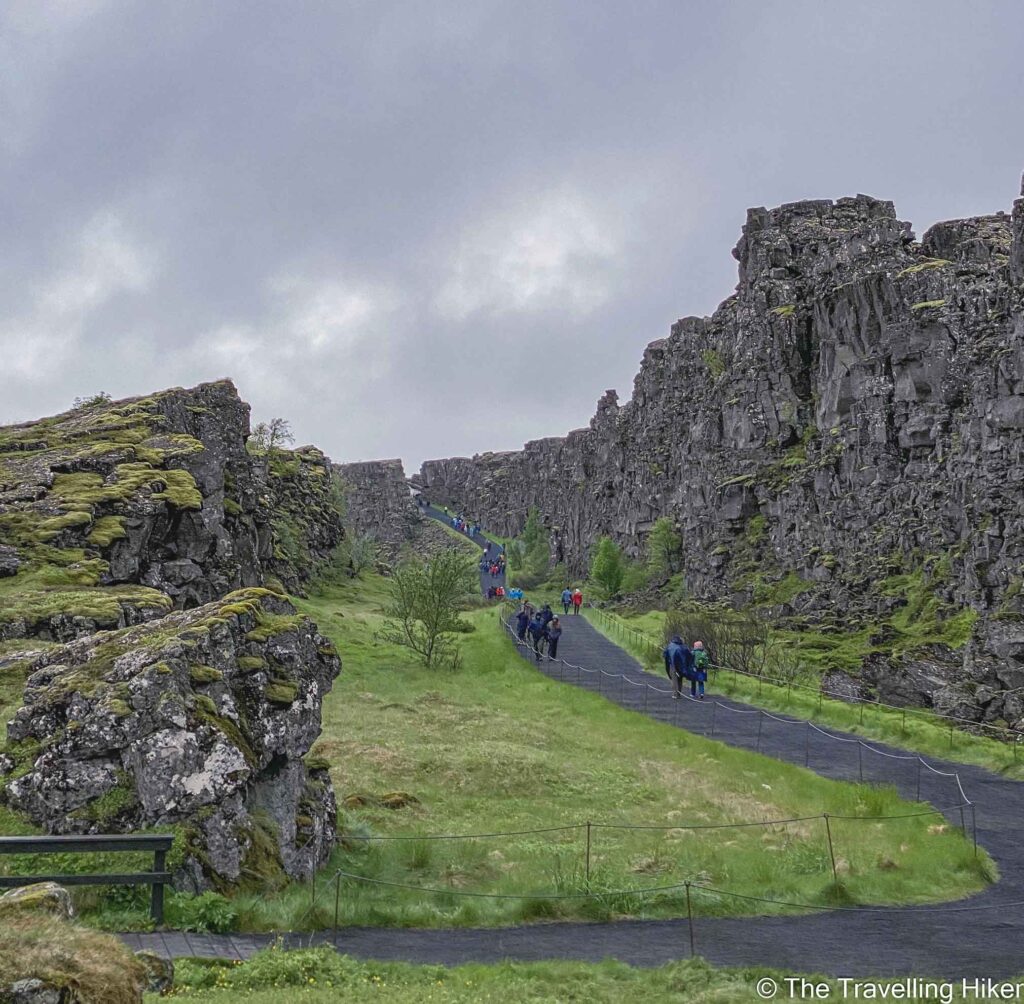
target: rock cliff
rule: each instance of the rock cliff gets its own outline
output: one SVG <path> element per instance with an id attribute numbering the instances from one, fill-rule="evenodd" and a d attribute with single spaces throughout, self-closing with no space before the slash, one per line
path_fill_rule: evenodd
<path id="1" fill-rule="evenodd" d="M 311 770 L 302 759 L 320 730 L 321 701 L 341 666 L 330 644 L 273 589 L 298 592 L 343 538 L 341 495 L 328 458 L 314 447 L 253 453 L 247 447 L 250 411 L 227 380 L 113 403 L 101 396 L 57 417 L 0 429 L 0 710 L 9 721 L 6 748 L 0 747 L 0 797 L 49 832 L 103 832 L 174 826 L 182 837 L 176 880 L 181 888 L 227 887 L 245 881 L 307 876 L 330 854 L 335 832 L 334 796 L 325 770 Z"/>
<path id="2" fill-rule="evenodd" d="M 371 534 L 376 538 L 385 557 L 393 561 L 399 552 L 417 533 L 421 520 L 412 498 L 401 459 L 335 464 L 334 471 L 341 482 L 346 499 L 346 518 L 349 526 L 358 534 Z"/>
<path id="3" fill-rule="evenodd" d="M 327 859 L 333 846 L 337 808 L 326 771 L 302 760 L 320 732 L 322 701 L 341 668 L 336 652 L 307 618 L 299 616 L 283 597 L 263 589 L 248 589 L 202 607 L 171 613 L 159 620 L 113 632 L 100 632 L 35 655 L 28 661 L 24 703 L 7 726 L 7 750 L 0 758 L 0 798 L 50 833 L 84 833 L 179 827 L 183 841 L 175 867 L 178 888 L 224 888 L 250 879 L 265 887 L 284 877 L 306 878 Z"/>
<path id="4" fill-rule="evenodd" d="M 750 210 L 734 255 L 739 261 L 739 287 L 710 318 L 686 317 L 647 349 L 627 405 L 609 390 L 587 429 L 526 444 L 523 451 L 426 462 L 419 479 L 429 496 L 458 506 L 505 535 L 521 530 L 529 506 L 537 505 L 551 531 L 554 554 L 579 573 L 596 538 L 608 533 L 636 556 L 656 518 L 671 516 L 682 534 L 686 582 L 693 597 L 765 605 L 794 622 L 866 631 L 872 657 L 928 648 L 925 670 L 907 668 L 906 659 L 862 680 L 871 692 L 917 700 L 995 720 L 1022 721 L 1024 705 L 1010 690 L 1024 685 L 1022 578 L 1024 571 L 1024 308 L 1024 197 L 1005 213 L 936 224 L 918 242 L 889 202 L 862 196 Z"/>
<path id="5" fill-rule="evenodd" d="M 342 537 L 341 516 L 327 458 L 314 448 L 255 456 L 246 451 L 250 412 L 229 381 L 117 402 L 97 401 L 56 417 L 0 429 L 0 639 L 29 636 L 62 641 L 102 628 L 122 626 L 158 616 L 171 608 L 191 608 L 243 586 L 261 585 L 271 574 L 296 591 Z"/>

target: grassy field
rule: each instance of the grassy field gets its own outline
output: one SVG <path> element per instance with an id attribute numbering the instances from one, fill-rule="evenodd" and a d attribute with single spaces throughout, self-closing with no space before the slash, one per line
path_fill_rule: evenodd
<path id="1" fill-rule="evenodd" d="M 226 927 L 244 930 L 307 929 L 333 923 L 335 890 L 327 885 L 337 870 L 411 889 L 345 879 L 339 890 L 339 923 L 423 926 L 496 925 L 543 919 L 677 916 L 685 911 L 683 890 L 636 892 L 690 881 L 746 895 L 818 905 L 857 903 L 916 903 L 960 898 L 983 887 L 995 875 L 992 862 L 934 816 L 881 822 L 863 818 L 912 811 L 892 790 L 830 782 L 802 769 L 709 741 L 623 710 L 597 695 L 547 679 L 521 659 L 499 629 L 493 607 L 467 611 L 474 632 L 463 636 L 464 666 L 458 673 L 424 669 L 404 650 L 377 639 L 388 597 L 386 580 L 370 575 L 334 584 L 298 604 L 339 647 L 344 671 L 323 706 L 323 733 L 312 753 L 330 762 L 345 837 L 319 878 L 317 901 L 309 884 L 239 893 L 232 900 Z M 89 922 L 116 927 L 146 926 L 144 900 L 137 891 L 121 890 L 106 899 L 83 891 L 80 903 L 95 910 Z M 706 916 L 751 912 L 750 904 L 695 889 L 694 908 Z M 832 820 L 839 882 L 834 882 L 821 812 L 854 818 Z M 817 816 L 791 823 L 708 831 L 687 827 Z M 196 917 L 189 900 L 171 897 L 168 922 Z M 586 852 L 586 822 L 643 825 L 662 829 L 591 828 L 589 878 Z M 423 835 L 500 833 L 560 829 L 471 839 L 425 839 Z M 0 832 L 20 832 L 21 822 L 0 810 Z M 757 912 L 790 912 L 791 908 L 767 905 Z M 501 894 L 507 899 L 464 896 L 460 893 Z"/>
<path id="2" fill-rule="evenodd" d="M 345 840 L 321 878 L 321 897 L 310 911 L 310 888 L 296 886 L 277 894 L 241 895 L 234 901 L 241 927 L 260 930 L 323 925 L 333 918 L 333 892 L 324 889 L 335 869 L 416 889 L 344 881 L 338 908 L 341 923 L 432 926 L 505 924 L 535 919 L 678 915 L 683 909 L 682 889 L 645 895 L 621 891 L 693 881 L 751 895 L 825 905 L 850 902 L 907 903 L 956 898 L 981 888 L 993 873 L 991 863 L 933 817 L 879 823 L 856 818 L 833 823 L 840 882 L 833 884 L 822 820 L 706 832 L 685 826 L 781 819 L 831 813 L 856 817 L 897 814 L 911 809 L 890 790 L 830 782 L 798 768 L 701 739 L 618 708 L 598 696 L 544 678 L 523 661 L 498 630 L 493 608 L 468 612 L 476 631 L 464 637 L 464 668 L 458 673 L 423 670 L 406 652 L 376 639 L 387 597 L 385 580 L 373 578 L 336 585 L 299 604 L 337 644 L 346 665 L 324 707 L 324 732 L 313 752 L 329 761 L 342 812 L 342 828 L 356 839 Z M 749 906 L 707 893 L 696 893 L 697 910 L 708 915 L 745 912 Z M 664 826 L 661 830 L 592 829 L 590 880 L 586 874 L 586 821 Z M 460 840 L 426 840 L 422 835 L 495 833 L 572 826 L 560 831 Z M 596 898 L 545 899 L 541 892 L 573 897 L 582 892 L 600 893 Z M 498 893 L 523 899 L 470 898 L 458 893 Z M 398 840 L 366 841 L 367 836 L 403 837 Z"/>
<path id="3" fill-rule="evenodd" d="M 769 710 L 778 711 L 915 751 L 932 757 L 980 765 L 1010 777 L 1024 778 L 1024 752 L 997 740 L 965 732 L 924 714 L 902 714 L 898 711 L 818 697 L 813 691 L 772 685 L 735 673 L 720 671 L 708 685 L 708 689 Z M 662 667 L 651 662 L 649 643 L 661 646 L 665 613 L 656 611 L 628 615 L 584 609 L 584 614 L 595 628 L 628 651 L 655 673 L 662 676 Z M 639 632 L 643 639 L 638 639 L 631 631 Z"/>
<path id="4" fill-rule="evenodd" d="M 358 961 L 324 949 L 287 952 L 270 949 L 241 964 L 222 964 L 178 959 L 171 997 L 227 1004 L 279 1004 L 284 999 L 317 1004 L 379 1000 L 394 1004 L 476 1004 L 483 1001 L 504 1004 L 563 1004 L 568 1001 L 601 1004 L 648 1001 L 684 1004 L 750 1004 L 765 999 L 757 993 L 758 981 L 768 978 L 778 986 L 777 1000 L 790 998 L 786 978 L 795 975 L 760 967 L 714 968 L 699 957 L 652 968 L 635 968 L 611 960 L 595 964 L 561 961 L 444 967 Z M 861 991 L 874 990 L 873 999 L 901 999 L 905 981 L 864 981 Z M 914 999 L 925 1002 L 989 999 L 963 993 L 962 985 L 952 980 L 951 992 L 922 993 Z M 829 988 L 818 999 L 841 999 L 844 990 L 838 980 L 806 973 L 806 979 Z M 147 994 L 147 1004 L 165 999 Z"/>

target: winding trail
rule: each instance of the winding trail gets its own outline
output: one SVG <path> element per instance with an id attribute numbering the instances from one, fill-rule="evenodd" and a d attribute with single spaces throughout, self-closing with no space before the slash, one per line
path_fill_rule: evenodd
<path id="1" fill-rule="evenodd" d="M 957 806 L 962 800 L 957 779 L 974 806 L 963 821 L 958 808 L 947 813 L 951 825 L 976 825 L 977 842 L 989 852 L 1001 871 L 1000 881 L 967 900 L 933 906 L 831 910 L 784 917 L 694 918 L 695 953 L 719 965 L 767 965 L 789 972 L 820 972 L 851 977 L 920 975 L 936 978 L 987 977 L 1002 979 L 1024 973 L 1024 785 L 978 767 L 928 759 L 933 770 L 921 769 L 918 755 L 839 732 L 819 730 L 802 721 L 762 713 L 754 707 L 715 696 L 716 703 L 670 699 L 666 679 L 657 680 L 580 616 L 562 617 L 563 631 L 558 662 L 542 661 L 537 668 L 552 678 L 600 692 L 620 706 L 682 729 L 810 769 L 823 776 L 847 781 L 868 780 L 894 784 L 907 799 L 922 798 L 937 806 Z M 496 929 L 424 929 L 343 928 L 333 943 L 330 932 L 282 937 L 289 946 L 326 943 L 359 958 L 441 964 L 558 958 L 591 961 L 613 958 L 639 966 L 659 965 L 689 955 L 689 926 L 683 919 L 605 923 L 555 923 Z M 127 944 L 169 956 L 200 955 L 242 959 L 277 939 L 276 935 L 230 936 L 167 933 L 122 935 Z M 444 514 L 432 508 L 426 514 L 446 522 Z M 495 580 L 482 573 L 483 588 Z M 533 654 L 522 647 L 523 656 L 534 662 Z"/>

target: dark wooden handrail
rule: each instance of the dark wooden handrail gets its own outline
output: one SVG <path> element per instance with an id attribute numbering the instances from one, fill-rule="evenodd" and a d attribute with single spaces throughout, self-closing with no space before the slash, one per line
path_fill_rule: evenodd
<path id="1" fill-rule="evenodd" d="M 0 875 L 0 888 L 12 888 L 40 882 L 53 882 L 63 885 L 148 885 L 152 886 L 150 914 L 156 924 L 163 924 L 164 886 L 170 884 L 172 876 L 166 869 L 166 855 L 173 843 L 173 835 L 166 834 L 154 835 L 131 834 L 126 835 L 28 836 L 0 837 L 0 855 L 13 854 L 91 853 L 110 852 L 154 852 L 153 870 L 136 873 L 58 874 L 19 876 Z"/>

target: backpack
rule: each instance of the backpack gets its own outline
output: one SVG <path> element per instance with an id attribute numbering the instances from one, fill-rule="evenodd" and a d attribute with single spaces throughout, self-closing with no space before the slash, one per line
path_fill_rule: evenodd
<path id="1" fill-rule="evenodd" d="M 698 649 L 692 651 L 694 668 L 699 673 L 706 675 L 707 669 L 710 663 L 708 653 L 702 649 Z"/>

